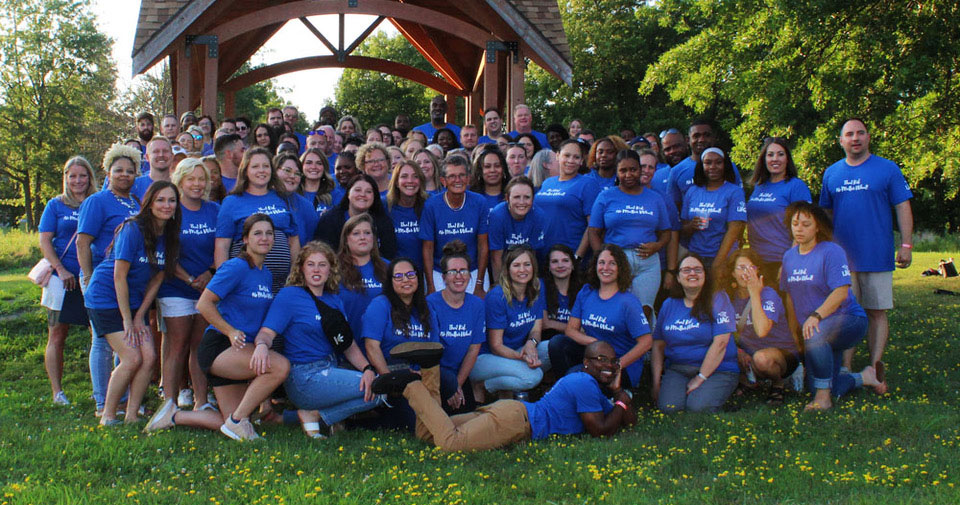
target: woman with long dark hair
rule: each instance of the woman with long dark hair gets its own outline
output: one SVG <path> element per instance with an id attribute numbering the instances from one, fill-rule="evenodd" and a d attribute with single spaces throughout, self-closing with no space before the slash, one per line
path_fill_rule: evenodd
<path id="1" fill-rule="evenodd" d="M 119 401 L 129 387 L 125 419 L 127 423 L 136 422 L 141 401 L 151 378 L 156 357 L 147 316 L 164 277 L 172 277 L 176 269 L 179 253 L 179 236 L 181 215 L 178 190 L 172 182 L 155 181 L 144 195 L 143 206 L 137 215 L 124 221 L 118 230 L 105 258 L 94 270 L 85 298 L 88 314 L 98 336 L 105 339 L 121 360 L 113 372 L 108 385 L 104 409 L 100 423 L 104 425 L 120 424 L 115 415 Z"/>
<path id="2" fill-rule="evenodd" d="M 737 248 L 739 239 L 742 235 L 747 217 L 743 191 L 735 182 L 736 175 L 728 156 L 718 148 L 712 147 L 703 151 L 695 169 L 693 183 L 682 196 L 681 218 L 682 222 L 681 235 L 689 238 L 688 249 L 701 257 L 706 268 L 712 268 L 716 258 L 718 267 L 722 269 L 730 252 Z"/>
<path id="3" fill-rule="evenodd" d="M 303 194 L 303 168 L 300 159 L 292 152 L 285 151 L 276 155 L 272 161 L 276 176 L 286 193 L 286 199 L 295 218 L 297 224 L 299 243 L 304 244 L 311 239 L 316 228 L 318 217 L 312 200 Z"/>
<path id="4" fill-rule="evenodd" d="M 253 142 L 250 143 L 250 147 L 260 147 L 266 149 L 271 153 L 276 152 L 277 142 L 277 134 L 270 126 L 264 123 L 259 123 L 253 130 Z"/>
<path id="5" fill-rule="evenodd" d="M 368 214 L 372 220 L 379 254 L 388 260 L 397 255 L 397 241 L 393 222 L 384 205 L 376 182 L 369 174 L 359 173 L 352 177 L 345 187 L 345 195 L 336 206 L 331 208 L 320 217 L 313 237 L 325 242 L 337 251 L 342 247 L 341 231 L 349 219 L 362 214 Z"/>
<path id="6" fill-rule="evenodd" d="M 371 301 L 382 293 L 383 285 L 387 280 L 388 262 L 381 258 L 377 242 L 373 217 L 366 213 L 361 213 L 350 218 L 343 226 L 339 242 L 338 259 L 341 271 L 339 294 L 344 303 L 347 319 L 355 336 L 361 337 L 364 323 L 364 314 Z"/>
<path id="7" fill-rule="evenodd" d="M 500 151 L 492 147 L 483 146 L 475 159 L 471 175 L 470 191 L 483 196 L 488 211 L 503 201 L 506 184 L 510 179 L 507 169 L 506 160 Z"/>
<path id="8" fill-rule="evenodd" d="M 547 251 L 545 271 L 541 273 L 543 296 L 545 305 L 543 319 L 543 339 L 547 344 L 547 356 L 552 369 L 556 369 L 563 373 L 582 362 L 582 353 L 583 347 L 564 335 L 578 294 L 583 286 L 584 281 L 572 249 L 562 244 L 556 244 Z"/>
<path id="9" fill-rule="evenodd" d="M 307 148 L 300 158 L 303 175 L 301 185 L 298 192 L 312 202 L 317 218 L 334 205 L 332 193 L 336 185 L 329 166 L 329 161 L 321 149 L 313 148 Z M 315 228 L 310 228 L 310 235 L 311 239 Z"/>

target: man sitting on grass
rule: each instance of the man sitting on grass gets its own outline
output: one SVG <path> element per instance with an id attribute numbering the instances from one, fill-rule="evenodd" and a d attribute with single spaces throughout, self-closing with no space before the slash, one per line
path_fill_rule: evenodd
<path id="1" fill-rule="evenodd" d="M 620 365 L 613 348 L 607 342 L 597 341 L 585 347 L 584 370 L 561 378 L 542 399 L 534 403 L 511 400 L 501 400 L 470 413 L 449 417 L 443 410 L 439 393 L 440 371 L 438 366 L 443 350 L 440 343 L 411 342 L 398 345 L 390 352 L 393 357 L 421 366 L 421 375 L 407 370 L 384 374 L 373 381 L 372 388 L 375 394 L 403 394 L 417 415 L 416 434 L 422 440 L 433 443 L 444 451 L 492 449 L 527 439 L 541 439 L 553 434 L 578 434 L 584 431 L 595 437 L 608 436 L 635 422 L 636 414 L 631 405 L 631 398 L 620 386 Z M 613 395 L 615 403 L 611 404 L 600 387 L 605 386 Z"/>

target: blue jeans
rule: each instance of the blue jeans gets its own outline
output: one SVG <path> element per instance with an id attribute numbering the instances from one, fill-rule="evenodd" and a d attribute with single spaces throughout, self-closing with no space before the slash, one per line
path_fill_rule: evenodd
<path id="1" fill-rule="evenodd" d="M 298 408 L 306 410 L 318 410 L 323 421 L 328 425 L 337 423 L 357 413 L 373 409 L 382 403 L 382 398 L 378 396 L 371 402 L 364 401 L 364 393 L 359 389 L 362 373 L 354 370 L 349 370 L 336 367 L 336 358 L 328 357 L 314 362 L 303 364 L 291 364 L 290 372 L 285 382 L 285 388 L 288 396 Z"/>
<path id="2" fill-rule="evenodd" d="M 556 335 L 548 341 L 548 348 L 549 360 L 558 375 L 561 376 L 571 373 L 572 369 L 583 364 L 585 346 L 578 343 L 565 335 Z"/>
<path id="3" fill-rule="evenodd" d="M 98 410 L 103 408 L 108 384 L 113 369 L 114 353 L 106 338 L 102 338 L 97 335 L 95 330 L 91 324 L 92 340 L 89 355 L 89 365 L 92 387 L 93 396 Z"/>
<path id="4" fill-rule="evenodd" d="M 542 379 L 544 371 L 540 368 L 530 368 L 524 360 L 506 358 L 492 354 L 487 353 L 478 355 L 476 363 L 469 377 L 473 381 L 483 381 L 487 391 L 491 392 L 506 391 L 525 391 L 536 387 Z"/>
<path id="5" fill-rule="evenodd" d="M 639 256 L 635 249 L 623 249 L 629 261 L 633 277 L 630 290 L 640 301 L 642 305 L 646 306 L 653 307 L 660 284 L 660 260 L 658 255 L 652 255 L 644 259 Z"/>
<path id="6" fill-rule="evenodd" d="M 834 396 L 839 397 L 862 385 L 862 379 L 859 373 L 840 373 L 843 351 L 856 345 L 865 337 L 868 325 L 867 317 L 842 314 L 833 314 L 820 322 L 819 331 L 811 338 L 805 341 L 804 361 L 808 374 L 808 386 L 812 389 L 831 389 Z"/>
<path id="7" fill-rule="evenodd" d="M 684 410 L 695 412 L 705 411 L 710 412 L 715 412 L 719 410 L 736 388 L 740 374 L 736 372 L 715 372 L 700 386 L 688 395 L 686 391 L 687 384 L 699 371 L 699 366 L 672 364 L 665 369 L 662 377 L 658 401 L 658 408 L 662 411 L 669 413 Z"/>

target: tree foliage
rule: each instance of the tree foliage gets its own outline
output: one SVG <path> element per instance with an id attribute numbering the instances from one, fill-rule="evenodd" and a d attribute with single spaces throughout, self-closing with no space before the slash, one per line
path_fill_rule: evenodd
<path id="1" fill-rule="evenodd" d="M 84 154 L 96 165 L 103 146 L 116 139 L 115 115 L 103 105 L 113 102 L 116 71 L 110 56 L 110 39 L 99 32 L 85 3 L 61 0 L 6 0 L 0 7 L 0 121 L 0 171 L 16 189 L 16 193 L 2 202 L 6 208 L 4 218 L 11 219 L 11 204 L 16 205 L 13 213 L 25 216 L 28 227 L 35 228 L 46 199 L 60 191 L 62 163 L 73 154 Z"/>

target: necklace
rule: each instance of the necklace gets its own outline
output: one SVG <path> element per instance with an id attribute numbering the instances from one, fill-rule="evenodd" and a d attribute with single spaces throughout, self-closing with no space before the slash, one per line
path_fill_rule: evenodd
<path id="1" fill-rule="evenodd" d="M 455 208 L 456 207 L 453 207 L 448 198 L 448 193 L 444 193 L 443 196 L 445 202 L 450 209 L 454 211 L 458 211 L 462 210 L 465 204 L 466 200 L 466 194 L 463 195 L 463 200 L 459 206 Z"/>

